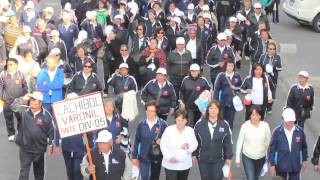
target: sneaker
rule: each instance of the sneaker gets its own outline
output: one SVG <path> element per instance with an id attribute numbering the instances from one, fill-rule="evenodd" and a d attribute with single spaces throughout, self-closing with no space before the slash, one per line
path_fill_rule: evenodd
<path id="1" fill-rule="evenodd" d="M 268 113 L 266 114 L 271 115 L 272 114 L 272 110 L 270 110 L 266 112 Z"/>
<path id="2" fill-rule="evenodd" d="M 15 136 L 14 135 L 10 135 L 8 138 L 8 139 L 9 142 L 13 142 L 15 140 Z"/>

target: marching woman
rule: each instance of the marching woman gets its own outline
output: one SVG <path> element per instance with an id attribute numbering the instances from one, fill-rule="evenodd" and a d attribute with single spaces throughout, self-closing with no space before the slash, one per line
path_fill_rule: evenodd
<path id="1" fill-rule="evenodd" d="M 81 174 L 81 170 L 80 165 L 82 161 L 83 157 L 86 153 L 82 134 L 61 139 L 62 141 L 62 153 L 64 158 L 68 179 L 69 180 L 82 180 L 83 178 Z M 83 70 L 76 73 L 73 78 L 69 86 L 67 98 L 72 98 L 71 93 L 75 95 L 72 97 L 74 97 L 102 90 L 97 76 L 93 71 L 93 62 L 90 59 L 84 60 Z M 93 133 L 88 133 L 89 143 L 90 147 L 93 147 L 93 140 Z"/>
<path id="2" fill-rule="evenodd" d="M 266 155 L 270 140 L 271 140 L 271 134 L 269 125 L 266 121 L 261 121 L 262 113 L 261 108 L 257 107 L 253 107 L 251 115 L 250 120 L 245 122 L 241 127 L 237 142 L 236 157 L 236 164 L 239 169 L 240 167 L 240 158 L 242 153 L 242 162 L 247 179 L 248 180 L 258 180 L 262 169 L 266 161 Z"/>
<path id="3" fill-rule="evenodd" d="M 213 100 L 208 106 L 204 116 L 195 126 L 194 130 L 198 143 L 198 148 L 193 154 L 198 160 L 199 168 L 200 172 L 201 180 L 222 180 L 224 175 L 222 169 L 225 164 L 225 167 L 231 167 L 231 160 L 233 155 L 232 148 L 232 134 L 229 126 L 227 122 L 223 120 L 222 115 L 222 108 L 218 101 Z"/>
<path id="4" fill-rule="evenodd" d="M 276 44 L 273 42 L 269 42 L 267 45 L 266 52 L 260 56 L 259 63 L 263 65 L 266 72 L 271 79 L 274 84 L 275 88 L 272 94 L 274 100 L 276 97 L 276 95 L 275 95 L 278 79 L 278 74 L 282 69 L 282 64 L 280 56 L 277 54 L 276 53 Z M 267 110 L 268 114 L 271 114 L 272 112 L 272 104 L 274 103 L 268 103 Z"/>
<path id="5" fill-rule="evenodd" d="M 190 75 L 186 76 L 183 80 L 180 89 L 179 97 L 179 101 L 180 105 L 184 105 L 185 107 L 188 111 L 188 124 L 190 127 L 194 127 L 194 126 L 201 116 L 201 113 L 198 108 L 194 103 L 201 93 L 206 90 L 210 91 L 211 88 L 207 80 L 203 75 L 202 77 L 200 66 L 195 63 L 190 66 Z"/>
<path id="6" fill-rule="evenodd" d="M 166 122 L 157 116 L 158 106 L 156 101 L 149 101 L 145 106 L 146 114 L 146 118 L 140 122 L 137 128 L 135 138 L 133 155 L 133 164 L 140 162 L 140 170 L 141 180 L 159 180 L 161 168 L 161 164 L 163 156 L 160 150 L 160 141 L 162 137 L 163 133 L 167 126 Z"/>
<path id="7" fill-rule="evenodd" d="M 192 152 L 197 149 L 198 143 L 192 128 L 187 126 L 187 111 L 184 109 L 178 109 L 175 113 L 175 118 L 176 124 L 169 126 L 164 132 L 160 144 L 161 151 L 163 154 L 163 158 L 162 165 L 165 169 L 166 176 L 166 180 L 187 180 L 188 178 L 189 171 L 192 166 Z"/>
<path id="8" fill-rule="evenodd" d="M 139 69 L 140 77 L 142 80 L 143 87 L 146 83 L 155 78 L 157 69 L 160 67 L 166 68 L 167 66 L 167 61 L 166 56 L 164 52 L 161 48 L 158 48 L 158 40 L 154 38 L 151 38 L 149 42 L 149 47 L 146 48 L 141 52 L 140 57 L 141 55 L 138 65 L 139 63 Z"/>
<path id="9" fill-rule="evenodd" d="M 244 102 L 246 109 L 245 116 L 245 120 L 249 120 L 251 112 L 250 110 L 253 106 L 257 106 L 261 108 L 262 112 L 262 115 L 261 120 L 265 119 L 264 118 L 264 116 L 267 106 L 267 104 L 273 102 L 272 93 L 274 90 L 274 85 L 271 78 L 267 75 L 265 74 L 263 66 L 260 64 L 254 64 L 251 71 L 251 75 L 247 77 L 246 78 L 241 86 L 241 91 L 245 93 L 246 94 L 245 99 L 245 104 Z"/>
<path id="10" fill-rule="evenodd" d="M 223 116 L 225 120 L 229 123 L 231 129 L 233 129 L 233 124 L 236 110 L 233 104 L 233 99 L 236 95 L 236 92 L 239 91 L 242 81 L 240 74 L 237 72 L 235 72 L 235 67 L 234 63 L 231 59 L 226 61 L 224 65 L 224 72 L 219 73 L 215 82 L 214 87 L 213 99 L 219 101 L 223 109 Z"/>

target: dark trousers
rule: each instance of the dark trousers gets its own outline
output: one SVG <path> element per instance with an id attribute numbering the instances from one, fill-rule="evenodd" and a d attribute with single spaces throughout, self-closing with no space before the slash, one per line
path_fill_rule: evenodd
<path id="1" fill-rule="evenodd" d="M 179 95 L 179 91 L 182 83 L 182 81 L 184 77 L 182 76 L 177 76 L 171 75 L 170 77 L 170 81 L 172 84 L 174 88 L 175 92 L 178 98 Z"/>
<path id="2" fill-rule="evenodd" d="M 265 163 L 265 157 L 260 159 L 255 160 L 248 157 L 243 154 L 242 157 L 243 164 L 245 173 L 247 178 L 247 180 L 258 180 L 262 169 Z"/>
<path id="3" fill-rule="evenodd" d="M 273 21 L 275 24 L 275 22 L 279 23 L 279 9 L 278 11 L 279 7 L 279 3 L 275 2 L 276 10 L 272 12 Z"/>
<path id="4" fill-rule="evenodd" d="M 17 121 L 17 130 L 19 126 L 21 121 L 21 115 L 18 113 L 13 112 L 10 107 L 10 106 L 6 105 L 5 107 L 4 105 L 3 113 L 6 123 L 7 130 L 8 136 L 15 135 L 14 120 L 14 116 L 16 117 Z"/>
<path id="5" fill-rule="evenodd" d="M 300 172 L 276 172 L 276 175 L 282 177 L 286 180 L 299 180 L 301 179 Z"/>
<path id="6" fill-rule="evenodd" d="M 188 178 L 189 170 L 191 169 L 183 170 L 179 170 L 181 171 L 175 170 L 173 170 L 165 169 L 166 176 L 166 180 L 187 180 Z"/>
<path id="7" fill-rule="evenodd" d="M 104 80 L 105 86 L 104 93 L 107 94 L 108 94 L 108 82 L 110 71 L 110 67 L 109 63 L 104 61 L 103 63 L 104 69 Z"/>
<path id="8" fill-rule="evenodd" d="M 161 169 L 161 161 L 156 161 L 158 162 L 151 162 L 149 163 L 141 162 L 140 166 L 140 170 L 141 180 L 159 180 Z"/>
<path id="9" fill-rule="evenodd" d="M 189 110 L 188 113 L 188 126 L 192 127 L 193 128 L 196 123 L 201 117 L 201 113 L 198 109 L 196 110 Z"/>
<path id="10" fill-rule="evenodd" d="M 201 180 L 221 180 L 223 179 L 223 175 L 222 168 L 224 164 L 224 162 L 223 161 L 212 163 L 205 162 L 201 161 L 198 161 L 199 165 L 200 174 L 201 178 Z"/>
<path id="11" fill-rule="evenodd" d="M 43 180 L 44 178 L 44 153 L 34 154 L 36 153 L 31 153 L 24 151 L 21 148 L 19 153 L 20 163 L 20 170 L 19 179 L 17 180 L 29 180 L 29 173 L 31 165 L 32 164 L 33 164 L 34 178 L 36 180 Z"/>
<path id="12" fill-rule="evenodd" d="M 249 120 L 252 112 L 252 108 L 255 106 L 256 106 L 260 107 L 262 111 L 262 115 L 261 120 L 264 120 L 265 113 L 266 109 L 266 106 L 264 105 L 252 105 L 252 104 L 248 106 L 245 106 L 246 111 L 245 112 L 245 120 Z"/>
<path id="13" fill-rule="evenodd" d="M 223 106 L 223 116 L 224 120 L 226 120 L 229 124 L 231 131 L 233 128 L 233 124 L 235 116 L 236 111 L 235 110 L 233 106 L 229 107 L 227 106 Z"/>
<path id="14" fill-rule="evenodd" d="M 72 152 L 64 151 L 63 149 L 62 153 L 63 155 L 66 168 L 67 176 L 68 176 L 68 180 L 82 180 L 83 178 L 81 172 L 81 170 L 80 165 L 85 154 L 84 152 Z"/>
<path id="15" fill-rule="evenodd" d="M 222 72 L 222 68 L 221 67 L 217 67 L 213 69 L 211 69 L 210 73 L 211 81 L 213 89 L 214 89 L 214 87 L 217 75 L 221 72 Z"/>
<path id="16" fill-rule="evenodd" d="M 306 121 L 306 119 L 301 117 L 297 117 L 296 119 L 298 120 L 295 121 L 295 125 L 296 124 L 302 128 L 303 129 L 304 129 L 304 125 Z"/>

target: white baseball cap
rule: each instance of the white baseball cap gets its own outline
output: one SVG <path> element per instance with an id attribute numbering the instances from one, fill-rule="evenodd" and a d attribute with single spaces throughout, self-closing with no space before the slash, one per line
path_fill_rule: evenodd
<path id="1" fill-rule="evenodd" d="M 123 20 L 123 15 L 118 14 L 114 16 L 114 21 L 115 19 L 119 19 Z"/>
<path id="2" fill-rule="evenodd" d="M 69 11 L 71 10 L 71 6 L 70 2 L 67 2 L 64 7 L 64 10 Z"/>
<path id="3" fill-rule="evenodd" d="M 187 8 L 189 10 L 193 10 L 194 8 L 194 4 L 192 3 L 190 3 Z"/>
<path id="4" fill-rule="evenodd" d="M 157 69 L 156 74 L 158 74 L 167 75 L 167 70 L 164 68 L 158 68 L 158 71 Z"/>
<path id="5" fill-rule="evenodd" d="M 60 36 L 60 34 L 58 30 L 52 30 L 50 33 L 51 36 Z"/>
<path id="6" fill-rule="evenodd" d="M 123 68 L 127 68 L 128 69 L 129 68 L 127 63 L 122 63 L 119 65 L 119 69 Z"/>
<path id="7" fill-rule="evenodd" d="M 303 70 L 298 73 L 299 76 L 303 76 L 307 78 L 309 78 L 309 73 L 306 71 Z"/>
<path id="8" fill-rule="evenodd" d="M 47 7 L 42 11 L 46 12 L 50 12 L 52 15 L 54 12 L 54 11 L 53 7 Z"/>
<path id="9" fill-rule="evenodd" d="M 192 71 L 200 71 L 200 66 L 198 64 L 194 63 L 193 65 L 192 63 L 189 70 Z"/>
<path id="10" fill-rule="evenodd" d="M 107 130 L 103 130 L 98 133 L 98 137 L 95 142 L 98 143 L 106 143 L 112 140 L 112 134 Z"/>
<path id="11" fill-rule="evenodd" d="M 282 115 L 283 120 L 286 122 L 295 122 L 296 120 L 295 114 L 294 110 L 290 108 L 286 108 L 283 112 Z"/>
<path id="12" fill-rule="evenodd" d="M 124 0 L 120 0 L 119 2 L 119 6 L 121 4 L 125 4 L 123 5 L 127 6 L 127 2 Z"/>
<path id="13" fill-rule="evenodd" d="M 53 48 L 50 52 L 50 54 L 61 54 L 61 52 L 59 48 Z"/>
<path id="14" fill-rule="evenodd" d="M 233 16 L 232 15 L 229 19 L 229 22 L 237 22 L 237 18 Z"/>
<path id="15" fill-rule="evenodd" d="M 28 1 L 26 5 L 26 9 L 34 9 L 34 5 L 33 1 Z"/>
<path id="16" fill-rule="evenodd" d="M 206 3 L 205 6 L 204 4 L 202 10 L 205 11 L 209 11 L 209 7 Z"/>
<path id="17" fill-rule="evenodd" d="M 219 41 L 223 40 L 227 40 L 227 37 L 225 33 L 223 32 L 221 33 L 219 33 L 217 37 L 217 38 Z"/>
<path id="18" fill-rule="evenodd" d="M 261 3 L 258 2 L 254 4 L 254 8 L 257 9 L 261 9 L 262 7 Z"/>
<path id="19" fill-rule="evenodd" d="M 30 97 L 37 100 L 42 101 L 43 101 L 43 94 L 39 91 L 34 91 L 33 93 L 28 96 Z"/>
<path id="20" fill-rule="evenodd" d="M 185 44 L 185 39 L 182 37 L 178 37 L 176 40 L 176 44 Z"/>
<path id="21" fill-rule="evenodd" d="M 234 96 L 233 99 L 233 105 L 236 111 L 242 111 L 243 109 L 243 104 L 239 96 Z"/>

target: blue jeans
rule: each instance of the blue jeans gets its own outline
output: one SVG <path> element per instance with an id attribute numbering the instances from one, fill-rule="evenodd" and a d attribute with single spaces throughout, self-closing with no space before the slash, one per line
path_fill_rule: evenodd
<path id="1" fill-rule="evenodd" d="M 244 169 L 247 179 L 248 180 L 258 180 L 262 169 L 265 163 L 265 157 L 264 157 L 260 159 L 255 160 L 248 157 L 243 154 L 242 153 L 242 158 Z"/>
<path id="2" fill-rule="evenodd" d="M 149 163 L 143 162 L 140 163 L 140 170 L 141 180 L 159 180 L 161 169 L 161 161 L 157 161 L 159 162 L 153 162 Z"/>

